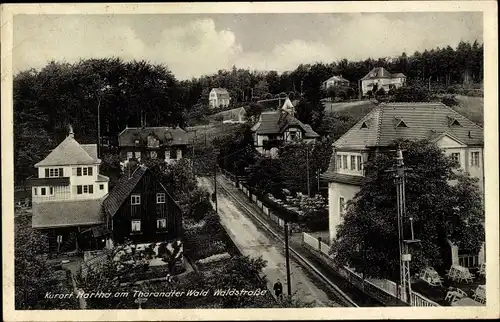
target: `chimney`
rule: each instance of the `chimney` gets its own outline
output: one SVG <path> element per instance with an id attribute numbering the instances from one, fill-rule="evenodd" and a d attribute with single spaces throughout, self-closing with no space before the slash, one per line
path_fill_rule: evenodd
<path id="1" fill-rule="evenodd" d="M 69 137 L 74 138 L 74 134 L 73 129 L 71 123 L 69 126 L 69 132 L 68 136 L 71 136 Z"/>
<path id="2" fill-rule="evenodd" d="M 471 138 L 472 138 L 471 131 L 468 131 L 468 137 Z"/>

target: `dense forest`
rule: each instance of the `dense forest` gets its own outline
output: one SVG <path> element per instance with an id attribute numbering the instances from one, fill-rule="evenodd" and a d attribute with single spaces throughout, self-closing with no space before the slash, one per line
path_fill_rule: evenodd
<path id="1" fill-rule="evenodd" d="M 82 143 L 95 143 L 97 139 L 98 117 L 99 113 L 101 136 L 113 139 L 127 126 L 138 126 L 143 122 L 149 126 L 184 126 L 192 124 L 191 120 L 206 112 L 208 94 L 212 87 L 225 87 L 230 91 L 233 105 L 243 105 L 253 100 L 273 97 L 282 93 L 302 99 L 297 112 L 300 119 L 316 128 L 321 125 L 323 117 L 320 88 L 321 83 L 333 75 L 340 74 L 351 82 L 355 94 L 357 90 L 357 81 L 375 67 L 384 67 L 393 73 L 402 72 L 411 80 L 426 82 L 430 79 L 435 85 L 445 88 L 451 85 L 469 83 L 481 83 L 483 72 L 483 45 L 477 42 L 471 43 L 460 42 L 456 48 L 448 47 L 417 52 L 409 56 L 405 53 L 396 58 L 367 59 L 363 61 L 350 61 L 346 59 L 337 62 L 300 65 L 293 71 L 281 73 L 274 71 L 251 71 L 234 67 L 230 70 L 224 70 L 212 75 L 184 81 L 178 81 L 166 66 L 143 61 L 125 62 L 119 58 L 87 59 L 73 64 L 52 62 L 40 70 L 25 70 L 15 75 L 13 87 L 14 111 L 14 161 L 16 182 L 21 183 L 29 176 L 34 174 L 33 165 L 42 158 L 66 136 L 69 123 L 74 127 L 76 139 Z"/>

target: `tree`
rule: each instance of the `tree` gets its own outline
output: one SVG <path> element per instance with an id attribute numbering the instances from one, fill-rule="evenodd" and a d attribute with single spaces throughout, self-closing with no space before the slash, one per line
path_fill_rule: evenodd
<path id="1" fill-rule="evenodd" d="M 65 309 L 75 309 L 75 303 L 67 299 L 59 299 L 57 300 L 45 298 L 46 292 L 59 293 L 66 293 L 67 291 L 62 288 L 54 272 L 54 268 L 50 267 L 42 255 L 48 250 L 48 241 L 46 237 L 42 235 L 37 231 L 31 228 L 31 217 L 26 214 L 20 214 L 15 217 L 15 229 L 14 233 L 15 239 L 14 247 L 15 295 L 15 310 Z"/>
<path id="2" fill-rule="evenodd" d="M 269 86 L 266 80 L 260 80 L 254 87 L 254 91 L 253 93 L 254 97 L 262 98 L 265 94 L 269 93 Z"/>
<path id="3" fill-rule="evenodd" d="M 406 150 L 404 158 L 405 166 L 414 169 L 407 174 L 406 187 L 406 211 L 408 216 L 413 218 L 415 237 L 421 240 L 420 244 L 412 247 L 411 272 L 417 272 L 425 266 L 433 266 L 439 269 L 444 267 L 449 247 L 447 239 L 466 251 L 477 252 L 484 240 L 484 211 L 481 204 L 481 197 L 475 180 L 458 171 L 459 164 L 448 157 L 435 145 L 426 141 L 400 141 L 401 147 Z M 398 231 L 396 218 L 396 188 L 391 174 L 385 171 L 393 166 L 393 154 L 379 154 L 365 165 L 368 181 L 348 204 L 343 223 L 339 225 L 336 239 L 332 242 L 331 253 L 339 264 L 347 264 L 369 276 L 399 280 L 399 270 Z"/>
<path id="4" fill-rule="evenodd" d="M 392 96 L 389 101 L 398 102 L 430 102 L 431 98 L 428 88 L 423 86 L 415 85 L 413 86 L 406 86 L 400 87 L 391 91 L 392 92 Z"/>

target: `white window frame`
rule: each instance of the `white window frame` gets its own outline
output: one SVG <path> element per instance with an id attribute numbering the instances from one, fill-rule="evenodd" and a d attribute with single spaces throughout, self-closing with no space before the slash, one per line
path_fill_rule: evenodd
<path id="1" fill-rule="evenodd" d="M 82 170 L 82 176 L 88 176 L 88 168 L 87 167 L 83 167 Z"/>
<path id="2" fill-rule="evenodd" d="M 166 229 L 166 218 L 160 218 L 158 219 L 157 220 L 157 227 L 158 231 L 160 229 Z"/>
<path id="3" fill-rule="evenodd" d="M 342 168 L 342 158 L 340 154 L 337 154 L 337 163 L 336 165 L 338 170 L 341 170 Z"/>
<path id="4" fill-rule="evenodd" d="M 38 188 L 36 187 L 34 187 L 34 195 L 38 195 L 38 190 L 37 192 Z"/>
<path id="5" fill-rule="evenodd" d="M 140 151 L 136 151 L 135 153 L 134 151 L 134 155 L 137 160 L 139 160 L 141 157 L 141 152 Z"/>
<path id="6" fill-rule="evenodd" d="M 358 171 L 363 171 L 363 160 L 362 156 L 358 156 L 360 155 L 356 156 L 357 170 Z"/>
<path id="7" fill-rule="evenodd" d="M 348 155 L 346 154 L 342 154 L 343 161 L 342 159 L 343 167 L 343 169 L 346 170 L 348 169 Z"/>
<path id="8" fill-rule="evenodd" d="M 99 190 L 104 190 L 104 184 L 99 184 Z"/>
<path id="9" fill-rule="evenodd" d="M 349 154 L 350 160 L 350 170 L 355 171 L 356 171 L 356 155 L 351 154 L 350 156 Z"/>
<path id="10" fill-rule="evenodd" d="M 345 213 L 346 203 L 346 199 L 342 196 L 340 196 L 339 199 L 339 211 L 340 217 L 343 217 Z"/>
<path id="11" fill-rule="evenodd" d="M 452 152 L 451 155 L 450 155 L 453 160 L 454 160 L 457 160 L 460 165 L 461 163 L 461 154 L 458 152 Z M 456 159 L 455 158 L 454 156 L 458 156 L 458 158 Z"/>
<path id="12" fill-rule="evenodd" d="M 478 151 L 472 151 L 471 154 L 471 166 L 474 167 L 479 167 L 480 165 L 480 152 Z M 474 155 L 478 156 L 477 157 L 475 160 Z"/>
<path id="13" fill-rule="evenodd" d="M 138 194 L 132 194 L 131 197 L 131 205 L 140 205 L 141 203 L 141 196 Z"/>
<path id="14" fill-rule="evenodd" d="M 141 232 L 141 220 L 131 220 L 131 232 Z"/>
<path id="15" fill-rule="evenodd" d="M 59 177 L 59 168 L 49 168 L 49 177 Z"/>
<path id="16" fill-rule="evenodd" d="M 88 194 L 89 192 L 89 186 L 87 185 L 83 185 L 82 190 L 83 194 Z"/>
<path id="17" fill-rule="evenodd" d="M 165 193 L 157 193 L 156 196 L 156 203 L 158 204 L 162 204 L 166 203 L 166 197 Z"/>
<path id="18" fill-rule="evenodd" d="M 127 152 L 127 160 L 128 160 L 132 159 L 134 155 L 133 152 Z"/>
<path id="19" fill-rule="evenodd" d="M 182 151 L 181 149 L 177 149 L 176 154 L 176 156 L 177 160 L 183 159 L 182 158 Z"/>
<path id="20" fill-rule="evenodd" d="M 157 157 L 157 152 L 155 151 L 150 151 L 150 158 L 152 159 L 156 159 Z"/>

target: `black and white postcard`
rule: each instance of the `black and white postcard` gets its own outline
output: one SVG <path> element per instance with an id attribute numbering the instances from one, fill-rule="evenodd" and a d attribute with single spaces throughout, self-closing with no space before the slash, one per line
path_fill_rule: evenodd
<path id="1" fill-rule="evenodd" d="M 2 199 L 4 311 L 6 321 L 107 320 L 259 320 L 405 318 L 490 318 L 499 316 L 498 217 L 498 143 L 497 4 L 492 1 L 303 2 L 122 4 L 2 4 Z"/>

